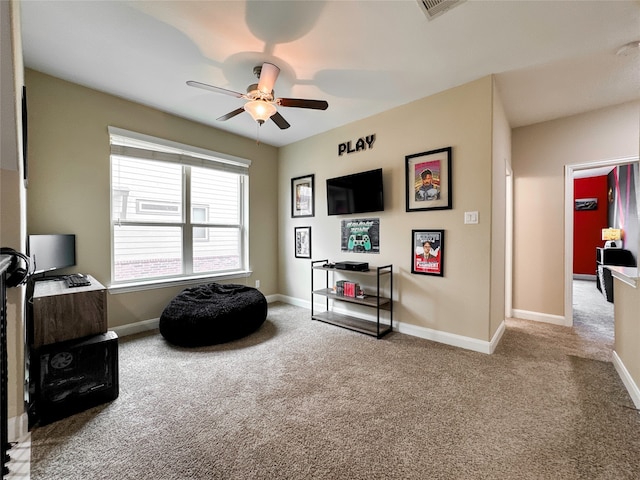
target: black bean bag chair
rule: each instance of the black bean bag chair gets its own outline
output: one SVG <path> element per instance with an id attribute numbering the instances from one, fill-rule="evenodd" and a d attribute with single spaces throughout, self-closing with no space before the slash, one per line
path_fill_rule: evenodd
<path id="1" fill-rule="evenodd" d="M 263 294 L 257 289 L 243 285 L 210 283 L 187 288 L 175 297 L 165 308 L 160 318 L 159 326 L 160 332 L 167 341 L 178 346 L 193 347 L 217 344 L 227 342 L 244 337 L 258 329 L 267 317 L 267 301 Z"/>

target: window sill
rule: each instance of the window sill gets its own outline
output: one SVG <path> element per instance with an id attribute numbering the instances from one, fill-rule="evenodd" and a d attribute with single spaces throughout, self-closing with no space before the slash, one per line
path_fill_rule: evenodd
<path id="1" fill-rule="evenodd" d="M 156 280 L 150 280 L 117 284 L 108 286 L 107 289 L 110 294 L 118 294 L 178 286 L 188 286 L 211 282 L 223 281 L 238 278 L 245 278 L 251 275 L 253 271 L 238 271 L 240 272 L 227 273 L 212 275 L 193 276 L 187 277 Z"/>

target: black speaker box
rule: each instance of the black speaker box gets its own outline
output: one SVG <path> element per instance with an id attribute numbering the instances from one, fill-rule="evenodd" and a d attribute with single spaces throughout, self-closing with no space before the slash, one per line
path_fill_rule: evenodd
<path id="1" fill-rule="evenodd" d="M 119 394 L 118 369 L 118 337 L 114 331 L 103 334 L 44 346 L 34 351 L 31 356 L 31 364 L 37 368 L 33 379 L 36 383 L 35 397 L 36 401 L 32 413 L 40 424 L 48 423 L 117 398 Z"/>

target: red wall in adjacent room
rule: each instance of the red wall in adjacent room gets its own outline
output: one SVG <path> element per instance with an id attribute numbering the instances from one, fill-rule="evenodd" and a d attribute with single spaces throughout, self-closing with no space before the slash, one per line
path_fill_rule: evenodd
<path id="1" fill-rule="evenodd" d="M 587 198 L 598 198 L 598 205 L 596 210 L 574 211 L 573 256 L 573 274 L 595 275 L 596 267 L 596 248 L 605 245 L 601 238 L 601 230 L 608 227 L 607 175 L 596 177 L 574 179 L 574 199 Z"/>

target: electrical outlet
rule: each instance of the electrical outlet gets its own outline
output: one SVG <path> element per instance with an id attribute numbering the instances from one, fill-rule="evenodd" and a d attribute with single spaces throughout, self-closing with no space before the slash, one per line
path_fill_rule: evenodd
<path id="1" fill-rule="evenodd" d="M 256 280 L 255 283 L 255 288 L 260 288 L 260 280 Z"/>

